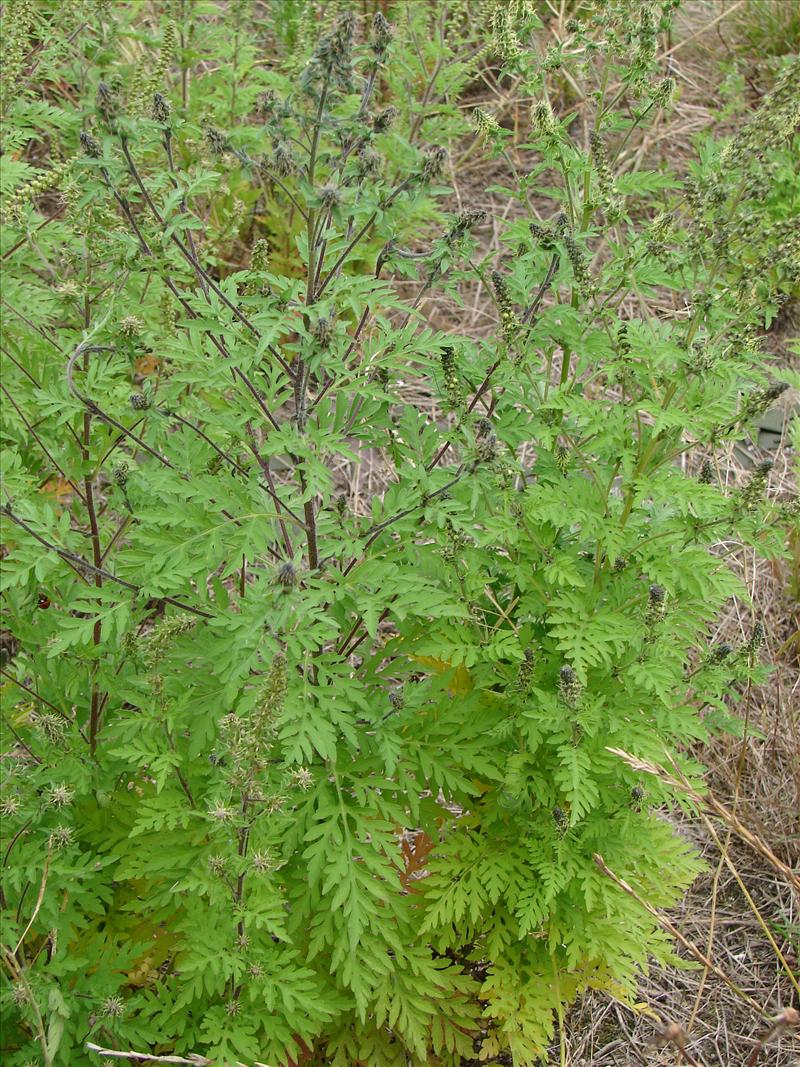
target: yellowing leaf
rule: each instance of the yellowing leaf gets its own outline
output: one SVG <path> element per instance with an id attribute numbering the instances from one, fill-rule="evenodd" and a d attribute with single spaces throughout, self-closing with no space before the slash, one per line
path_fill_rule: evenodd
<path id="1" fill-rule="evenodd" d="M 450 688 L 454 695 L 465 695 L 473 689 L 473 685 L 469 671 L 464 665 L 459 665 L 455 670 Z M 438 674 L 453 670 L 452 663 L 430 656 L 411 655 L 410 658 L 426 667 L 431 667 Z"/>

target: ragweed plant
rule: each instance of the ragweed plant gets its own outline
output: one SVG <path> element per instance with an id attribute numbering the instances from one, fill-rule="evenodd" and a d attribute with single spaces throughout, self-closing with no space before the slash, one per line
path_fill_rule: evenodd
<path id="1" fill-rule="evenodd" d="M 435 89 L 434 68 L 448 60 L 448 26 L 440 11 L 392 28 L 380 11 L 364 26 L 346 9 L 306 46 L 306 29 L 279 24 L 272 39 L 292 44 L 286 66 L 257 65 L 246 4 L 232 10 L 220 71 L 208 68 L 210 10 L 167 3 L 160 26 L 137 22 L 136 8 L 87 3 L 26 9 L 13 42 L 23 79 L 4 104 L 11 142 L 44 165 L 17 161 L 4 211 L 3 598 L 4 1036 L 9 1064 L 94 1062 L 85 1044 L 227 1062 L 454 1065 L 475 1054 L 537 1063 L 570 1001 L 589 987 L 634 1001 L 637 971 L 672 948 L 651 915 L 603 874 L 595 856 L 657 908 L 674 903 L 699 866 L 657 810 L 673 799 L 666 784 L 640 778 L 612 749 L 660 763 L 666 750 L 696 779 L 681 746 L 733 724 L 727 701 L 762 674 L 759 627 L 742 649 L 708 647 L 708 627 L 727 598 L 742 592 L 715 546 L 737 538 L 774 557 L 783 551 L 783 507 L 770 502 L 767 468 L 727 494 L 716 484 L 714 452 L 778 395 L 759 345 L 767 274 L 747 270 L 741 221 L 772 242 L 769 263 L 790 262 L 786 230 L 761 224 L 749 138 L 780 148 L 792 135 L 790 78 L 736 141 L 705 150 L 691 185 L 618 165 L 624 146 L 672 92 L 657 70 L 658 38 L 673 5 L 645 5 L 632 29 L 627 5 L 606 5 L 574 27 L 557 60 L 541 56 L 531 5 L 494 6 L 489 44 L 534 101 L 526 171 L 497 219 L 504 253 L 487 261 L 477 253 L 483 210 L 442 211 L 455 99 L 474 54 L 455 56 L 453 80 Z M 497 301 L 497 333 L 480 341 L 432 326 L 425 314 L 477 276 Z M 597 107 L 588 140 L 550 105 L 550 80 L 566 64 L 590 89 Z M 392 91 L 438 47 L 417 111 Z M 49 32 L 62 43 L 47 59 L 37 96 L 26 49 Z M 384 470 L 366 510 L 353 490 L 354 473 L 371 461 Z M 663 314 L 655 286 L 687 293 L 687 308 Z M 506 151 L 490 120 L 480 151 Z M 689 451 L 705 458 L 697 477 L 676 462 Z M 76 87 L 53 102 L 55 84 Z"/>

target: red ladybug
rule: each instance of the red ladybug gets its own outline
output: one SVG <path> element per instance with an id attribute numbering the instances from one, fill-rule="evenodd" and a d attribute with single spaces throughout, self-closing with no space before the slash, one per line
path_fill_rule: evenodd
<path id="1" fill-rule="evenodd" d="M 39 594 L 38 599 L 37 608 L 44 610 L 48 609 L 51 605 L 51 601 L 47 596 L 43 594 Z"/>

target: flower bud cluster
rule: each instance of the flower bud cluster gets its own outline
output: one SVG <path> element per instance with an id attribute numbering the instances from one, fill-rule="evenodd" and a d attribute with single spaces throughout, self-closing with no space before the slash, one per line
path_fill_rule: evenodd
<path id="1" fill-rule="evenodd" d="M 484 222 L 486 218 L 486 211 L 480 210 L 476 210 L 466 211 L 459 214 L 444 236 L 445 243 L 451 246 L 455 244 L 475 227 Z"/>
<path id="2" fill-rule="evenodd" d="M 255 295 L 265 291 L 266 285 L 263 276 L 269 268 L 269 242 L 264 238 L 258 238 L 253 247 L 250 260 L 250 274 L 246 286 L 246 290 L 249 295 Z"/>
<path id="3" fill-rule="evenodd" d="M 648 253 L 659 259 L 663 259 L 668 251 L 668 244 L 674 233 L 674 223 L 671 214 L 662 211 L 652 222 L 646 233 L 646 246 Z"/>
<path id="4" fill-rule="evenodd" d="M 442 173 L 447 157 L 447 153 L 446 149 L 440 146 L 433 146 L 426 151 L 419 174 L 419 179 L 424 183 L 437 179 Z"/>
<path id="5" fill-rule="evenodd" d="M 441 360 L 444 388 L 449 406 L 455 411 L 459 411 L 463 408 L 464 396 L 457 369 L 454 349 L 450 347 L 444 347 L 441 353 Z"/>
<path id="6" fill-rule="evenodd" d="M 747 421 L 758 417 L 765 413 L 784 393 L 788 388 L 788 382 L 778 382 L 768 386 L 754 390 L 748 398 L 740 416 L 740 421 Z"/>
<path id="7" fill-rule="evenodd" d="M 445 523 L 446 544 L 442 547 L 442 557 L 445 562 L 452 564 L 458 559 L 460 554 L 463 549 L 469 542 L 469 538 L 462 531 L 455 528 L 451 520 L 447 519 Z"/>
<path id="8" fill-rule="evenodd" d="M 531 110 L 531 121 L 534 134 L 540 138 L 547 149 L 554 150 L 558 148 L 561 136 L 559 126 L 556 120 L 549 102 L 545 100 L 535 103 Z"/>
<path id="9" fill-rule="evenodd" d="M 782 70 L 772 90 L 766 95 L 753 115 L 744 125 L 724 152 L 724 164 L 737 166 L 746 164 L 754 157 L 760 160 L 767 149 L 777 147 L 785 142 L 800 125 L 800 97 L 797 92 L 797 82 L 800 75 L 800 63 L 796 59 Z"/>
<path id="10" fill-rule="evenodd" d="M 196 617 L 188 614 L 178 614 L 162 620 L 156 624 L 142 642 L 142 654 L 145 665 L 150 669 L 154 669 L 164 657 L 169 646 L 175 638 L 192 631 L 197 623 Z"/>
<path id="11" fill-rule="evenodd" d="M 559 806 L 555 806 L 552 811 L 552 816 L 558 832 L 562 837 L 569 831 L 569 818 L 565 811 Z"/>
<path id="12" fill-rule="evenodd" d="M 519 332 L 520 324 L 513 306 L 506 279 L 499 271 L 494 270 L 491 277 L 495 291 L 500 317 L 501 331 L 506 344 L 513 345 Z"/>
<path id="13" fill-rule="evenodd" d="M 645 618 L 645 623 L 648 628 L 652 628 L 662 622 L 666 615 L 666 602 L 667 596 L 665 588 L 658 584 L 653 584 L 649 586 L 648 595 L 648 600 Z"/>
<path id="14" fill-rule="evenodd" d="M 591 279 L 584 252 L 578 244 L 571 233 L 567 233 L 562 240 L 569 260 L 572 267 L 573 275 L 577 287 L 584 296 L 591 290 Z"/>
<path id="15" fill-rule="evenodd" d="M 766 632 L 763 624 L 760 620 L 756 620 L 753 626 L 750 637 L 741 647 L 741 653 L 750 668 L 758 662 L 758 653 L 763 646 L 766 638 Z"/>
<path id="16" fill-rule="evenodd" d="M 518 671 L 517 677 L 514 684 L 514 690 L 523 696 L 528 694 L 533 680 L 533 676 L 536 664 L 535 655 L 532 647 L 527 647 L 524 652 L 524 657 Z"/>
<path id="17" fill-rule="evenodd" d="M 353 57 L 352 53 L 356 24 L 355 15 L 350 11 L 346 11 L 337 21 L 331 31 L 320 37 L 301 76 L 300 85 L 305 92 L 313 95 L 324 85 L 337 88 L 345 92 L 351 91 L 353 83 Z"/>
<path id="18" fill-rule="evenodd" d="M 391 25 L 381 11 L 376 11 L 372 23 L 372 29 L 370 42 L 371 48 L 377 61 L 384 60 L 393 37 L 393 31 Z"/>
<path id="19" fill-rule="evenodd" d="M 168 125 L 170 118 L 172 109 L 169 100 L 160 92 L 155 92 L 153 96 L 152 105 L 152 120 L 162 125 Z"/>
<path id="20" fill-rule="evenodd" d="M 4 6 L 2 33 L 3 38 L 2 59 L 3 70 L 0 85 L 0 114 L 4 115 L 19 93 L 23 83 L 22 76 L 31 47 L 33 33 L 37 19 L 37 11 L 34 0 L 12 0 Z"/>
<path id="21" fill-rule="evenodd" d="M 503 131 L 497 122 L 495 118 L 481 108 L 476 106 L 472 113 L 473 121 L 477 135 L 483 140 L 497 144 L 501 143 Z"/>
<path id="22" fill-rule="evenodd" d="M 754 512 L 763 500 L 767 489 L 769 473 L 773 466 L 773 461 L 768 459 L 758 464 L 746 483 L 737 494 L 737 503 L 744 512 Z"/>
<path id="23" fill-rule="evenodd" d="M 576 672 L 572 666 L 566 664 L 559 670 L 558 689 L 559 696 L 563 703 L 571 708 L 575 708 L 579 705 L 582 695 L 582 687 Z"/>
<path id="24" fill-rule="evenodd" d="M 494 49 L 503 62 L 509 64 L 513 63 L 521 57 L 522 51 L 521 45 L 514 28 L 512 18 L 512 9 L 510 4 L 501 1 L 494 7 L 490 15 L 490 24 Z"/>
<path id="25" fill-rule="evenodd" d="M 57 188 L 68 174 L 71 169 L 73 162 L 72 158 L 56 164 L 48 170 L 40 172 L 38 176 L 30 181 L 20 188 L 5 201 L 4 210 L 9 219 L 18 222 L 22 220 L 25 206 L 31 203 L 41 194 L 47 190 Z"/>
<path id="26" fill-rule="evenodd" d="M 590 136 L 590 152 L 593 165 L 597 176 L 601 199 L 601 204 L 605 215 L 610 223 L 620 218 L 622 210 L 622 204 L 614 186 L 614 178 L 607 149 L 603 140 L 596 131 L 591 131 Z"/>

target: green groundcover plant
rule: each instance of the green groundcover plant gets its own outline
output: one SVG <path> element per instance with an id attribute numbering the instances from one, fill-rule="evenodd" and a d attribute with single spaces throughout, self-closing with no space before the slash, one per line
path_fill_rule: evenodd
<path id="1" fill-rule="evenodd" d="M 796 507 L 770 498 L 766 464 L 737 486 L 720 485 L 714 450 L 745 432 L 782 390 L 760 346 L 766 324 L 797 286 L 797 64 L 789 64 L 733 140 L 702 140 L 688 180 L 631 166 L 624 149 L 673 97 L 656 55 L 674 4 L 583 4 L 561 45 L 543 52 L 532 3 L 399 6 L 394 29 L 380 11 L 362 23 L 349 8 L 316 26 L 313 5 L 190 4 L 134 5 L 17 2 L 5 4 L 3 312 L 3 1058 L 8 1065 L 98 1063 L 85 1044 L 234 1063 L 370 1065 L 540 1061 L 568 1004 L 590 987 L 634 1003 L 637 972 L 673 951 L 654 918 L 601 871 L 596 856 L 657 909 L 675 903 L 699 866 L 662 814 L 677 799 L 656 779 L 645 781 L 617 751 L 702 774 L 682 752 L 717 729 L 736 729 L 728 708 L 743 684 L 761 679 L 759 622 L 743 648 L 708 643 L 709 626 L 728 597 L 745 594 L 724 560 L 731 543 L 780 557 Z M 497 219 L 469 206 L 448 214 L 449 144 L 466 133 L 459 99 L 482 61 L 533 108 L 520 145 L 493 115 L 477 110 L 471 150 L 496 155 L 514 185 L 495 189 Z M 478 283 L 493 295 L 500 325 L 481 341 L 434 325 L 437 306 Z M 355 472 L 374 471 L 370 508 L 356 507 Z M 480 256 L 476 235 L 494 222 L 501 252 Z"/>

